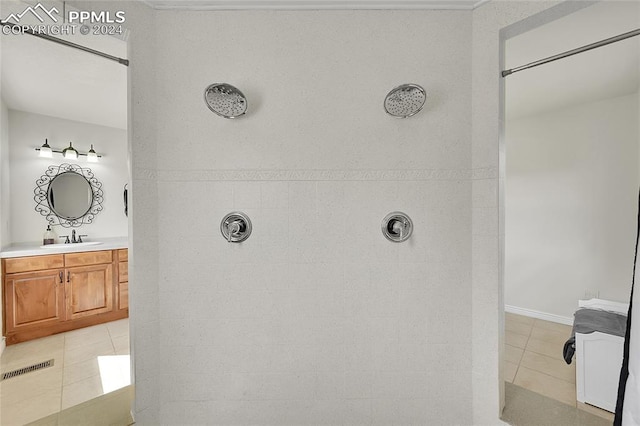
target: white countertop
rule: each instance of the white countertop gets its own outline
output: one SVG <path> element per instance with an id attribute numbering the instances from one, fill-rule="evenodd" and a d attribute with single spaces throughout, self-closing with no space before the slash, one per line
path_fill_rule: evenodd
<path id="1" fill-rule="evenodd" d="M 128 237 L 118 237 L 114 238 L 106 238 L 86 239 L 87 242 L 95 241 L 99 241 L 100 244 L 81 246 L 76 246 L 73 243 L 61 245 L 57 245 L 53 248 L 41 248 L 42 243 L 24 243 L 16 244 L 3 248 L 0 254 L 0 258 L 11 258 L 27 256 L 45 255 L 62 253 L 95 251 L 119 249 L 128 247 Z"/>

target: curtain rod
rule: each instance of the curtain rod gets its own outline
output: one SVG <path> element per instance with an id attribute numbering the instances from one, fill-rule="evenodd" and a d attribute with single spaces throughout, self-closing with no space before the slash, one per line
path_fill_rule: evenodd
<path id="1" fill-rule="evenodd" d="M 27 28 L 23 28 L 16 24 L 8 22 L 1 22 L 0 20 L 0 25 L 4 26 L 8 26 L 12 28 L 17 27 L 21 28 L 21 32 L 23 32 L 31 35 L 37 37 L 57 43 L 84 51 L 104 58 L 115 61 L 123 65 L 128 66 L 130 60 L 121 58 L 96 50 L 65 40 L 51 36 L 47 34 L 35 32 Z"/>
<path id="2" fill-rule="evenodd" d="M 501 72 L 502 77 L 505 77 L 516 72 L 539 66 L 551 62 L 581 53 L 629 38 L 640 35 L 640 28 L 632 31 L 625 33 L 593 43 L 549 57 L 524 65 L 510 69 Z"/>

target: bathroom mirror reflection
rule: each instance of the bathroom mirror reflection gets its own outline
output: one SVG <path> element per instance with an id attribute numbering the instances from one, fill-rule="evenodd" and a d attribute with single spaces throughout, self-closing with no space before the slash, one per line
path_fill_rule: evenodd
<path id="1" fill-rule="evenodd" d="M 36 203 L 35 211 L 46 217 L 50 224 L 58 224 L 64 227 L 76 227 L 93 222 L 95 216 L 103 209 L 102 204 L 103 196 L 102 183 L 98 181 L 90 169 L 71 164 L 51 165 L 36 182 L 36 187 L 34 191 L 34 199 Z"/>
<path id="2" fill-rule="evenodd" d="M 85 215 L 89 210 L 93 201 L 93 192 L 90 184 L 83 176 L 75 172 L 69 171 L 57 175 L 51 182 L 48 189 L 47 194 L 49 205 L 52 211 L 59 217 L 70 220 L 78 219 Z"/>

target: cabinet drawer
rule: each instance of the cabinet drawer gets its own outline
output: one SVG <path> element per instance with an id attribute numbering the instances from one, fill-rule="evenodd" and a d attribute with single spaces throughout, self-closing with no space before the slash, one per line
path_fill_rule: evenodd
<path id="1" fill-rule="evenodd" d="M 35 256 L 5 259 L 5 265 L 4 272 L 7 273 L 25 272 L 49 269 L 55 269 L 64 267 L 64 259 L 62 254 L 56 254 L 58 255 Z"/>
<path id="2" fill-rule="evenodd" d="M 123 261 L 128 261 L 128 249 L 121 249 L 119 250 L 118 251 L 118 260 L 122 262 Z"/>
<path id="3" fill-rule="evenodd" d="M 129 299 L 128 294 L 128 282 L 124 282 L 119 284 L 119 309 L 126 309 L 129 307 L 128 300 Z"/>
<path id="4" fill-rule="evenodd" d="M 127 282 L 128 280 L 128 262 L 119 262 L 119 282 Z"/>
<path id="5" fill-rule="evenodd" d="M 95 264 L 112 263 L 112 251 L 94 251 L 92 252 L 86 252 L 65 254 L 65 266 L 68 267 L 90 265 Z"/>

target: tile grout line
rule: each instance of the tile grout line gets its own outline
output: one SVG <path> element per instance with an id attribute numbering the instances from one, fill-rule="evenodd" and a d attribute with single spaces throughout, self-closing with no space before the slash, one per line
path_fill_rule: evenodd
<path id="1" fill-rule="evenodd" d="M 515 374 L 514 374 L 512 383 L 515 383 L 516 379 L 522 363 L 522 360 L 526 351 L 526 347 L 528 346 L 528 344 L 533 328 L 534 321 L 531 325 L 529 330 L 529 334 L 527 336 L 527 340 L 524 346 L 525 346 L 522 350 L 522 353 L 519 360 L 516 370 Z"/>
<path id="2" fill-rule="evenodd" d="M 575 386 L 575 382 L 570 382 L 562 378 L 553 375 L 546 372 L 531 368 L 523 366 L 522 363 L 526 351 L 541 356 L 547 357 L 553 360 L 561 360 L 548 355 L 537 352 L 528 348 L 529 343 L 538 319 L 535 319 L 531 325 L 527 341 L 523 350 L 522 355 L 514 376 L 513 384 L 515 384 L 516 378 L 519 372 L 521 367 L 554 379 L 556 379 L 568 384 Z M 554 330 L 550 330 L 543 327 L 537 328 L 543 333 L 559 333 L 559 331 Z M 577 408 L 577 396 L 573 405 L 568 404 L 569 406 L 573 406 Z M 559 399 L 551 398 L 556 400 L 566 404 L 566 402 L 558 400 Z M 541 340 L 544 342 L 553 344 L 553 342 L 548 342 L 545 340 Z"/>
<path id="3" fill-rule="evenodd" d="M 545 372 L 543 371 L 537 370 L 533 368 L 525 366 L 522 366 L 522 367 L 527 369 L 544 375 L 570 384 L 575 385 L 575 382 L 571 382 L 564 379 Z"/>
<path id="4" fill-rule="evenodd" d="M 114 352 L 115 355 L 116 353 L 115 345 L 113 341 L 113 337 L 111 332 L 108 326 L 106 326 L 109 337 L 110 342 L 113 350 Z"/>

